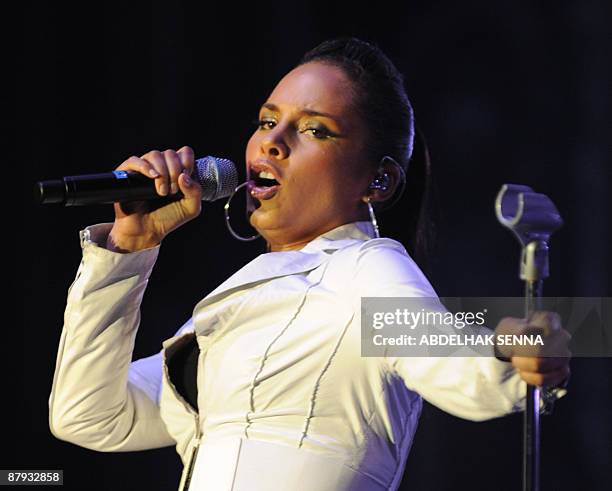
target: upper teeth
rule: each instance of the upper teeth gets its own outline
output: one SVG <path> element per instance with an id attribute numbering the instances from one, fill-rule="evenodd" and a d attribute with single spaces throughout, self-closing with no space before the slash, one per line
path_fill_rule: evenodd
<path id="1" fill-rule="evenodd" d="M 275 179 L 274 175 L 268 172 L 264 171 L 263 171 L 259 173 L 258 177 L 268 179 Z"/>

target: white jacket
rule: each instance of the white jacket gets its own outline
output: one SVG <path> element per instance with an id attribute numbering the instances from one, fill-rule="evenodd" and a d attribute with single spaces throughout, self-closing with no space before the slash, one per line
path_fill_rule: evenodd
<path id="1" fill-rule="evenodd" d="M 369 222 L 357 222 L 339 227 L 310 242 L 303 250 L 262 254 L 241 269 L 196 305 L 191 319 L 151 357 L 131 362 L 142 297 L 160 247 L 127 254 L 114 253 L 96 245 L 104 242 L 112 224 L 97 224 L 82 232 L 83 259 L 69 292 L 50 400 L 50 427 L 55 436 L 87 448 L 105 451 L 128 451 L 174 445 L 185 464 L 180 489 L 190 481 L 189 490 L 246 491 L 316 490 L 331 491 L 395 490 L 399 485 L 424 398 L 449 413 L 475 421 L 498 417 L 521 408 L 526 387 L 511 366 L 492 357 L 456 358 L 360 357 L 360 298 L 368 296 L 436 297 L 434 290 L 400 243 L 387 238 L 373 239 Z M 178 345 L 194 335 L 200 348 L 197 383 L 199 415 L 177 392 L 169 378 L 166 362 Z"/>

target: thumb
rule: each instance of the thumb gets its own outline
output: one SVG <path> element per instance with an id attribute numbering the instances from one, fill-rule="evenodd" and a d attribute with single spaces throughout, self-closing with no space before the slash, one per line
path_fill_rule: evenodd
<path id="1" fill-rule="evenodd" d="M 189 215 L 195 216 L 199 214 L 201 209 L 202 191 L 203 193 L 201 186 L 193 179 L 183 172 L 179 177 L 178 180 L 179 187 L 184 196 L 181 203 Z"/>

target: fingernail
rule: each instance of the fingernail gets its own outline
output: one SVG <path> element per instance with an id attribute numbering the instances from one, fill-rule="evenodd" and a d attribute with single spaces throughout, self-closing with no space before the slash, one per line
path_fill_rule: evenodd
<path id="1" fill-rule="evenodd" d="M 149 171 L 149 175 L 154 178 L 157 177 L 159 177 L 160 174 L 154 169 L 150 169 Z"/>
<path id="2" fill-rule="evenodd" d="M 168 194 L 168 187 L 166 183 L 160 185 L 160 194 L 165 196 L 166 195 Z"/>
<path id="3" fill-rule="evenodd" d="M 192 181 L 189 175 L 185 173 L 184 182 L 187 187 L 191 186 L 192 182 Z"/>
<path id="4" fill-rule="evenodd" d="M 171 192 L 172 194 L 176 194 L 178 191 L 177 183 L 173 182 L 171 184 Z"/>

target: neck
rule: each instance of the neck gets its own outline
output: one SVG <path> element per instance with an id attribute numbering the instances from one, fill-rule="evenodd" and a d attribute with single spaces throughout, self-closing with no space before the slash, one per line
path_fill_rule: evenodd
<path id="1" fill-rule="evenodd" d="M 311 234 L 313 235 L 294 241 L 280 240 L 276 241 L 271 237 L 265 237 L 267 244 L 267 248 L 268 252 L 281 252 L 295 250 L 299 250 L 306 246 L 310 242 L 322 234 Z"/>
<path id="2" fill-rule="evenodd" d="M 320 236 L 340 226 L 357 221 L 369 220 L 369 215 L 366 207 L 360 207 L 353 215 L 343 219 L 339 219 L 323 227 L 307 232 L 302 231 L 292 234 L 291 231 L 278 229 L 274 230 L 258 230 L 262 237 L 266 240 L 268 252 L 281 252 L 302 249 L 310 242 Z"/>

